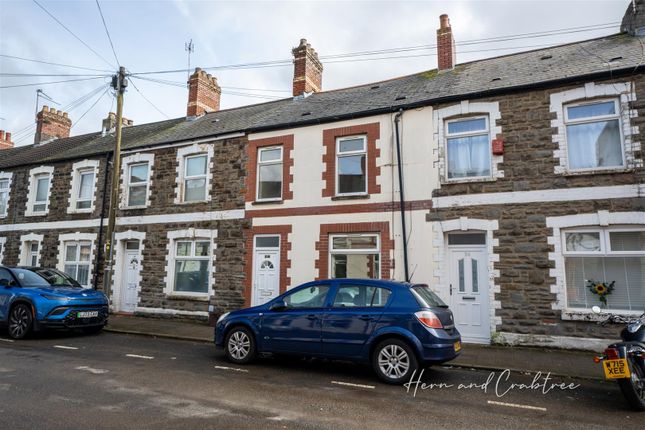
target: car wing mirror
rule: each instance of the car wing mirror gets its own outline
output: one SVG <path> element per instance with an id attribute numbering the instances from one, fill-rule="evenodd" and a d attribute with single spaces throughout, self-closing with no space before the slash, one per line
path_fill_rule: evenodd
<path id="1" fill-rule="evenodd" d="M 284 300 L 278 300 L 270 305 L 269 310 L 272 311 L 283 311 L 285 310 L 289 308 Z"/>

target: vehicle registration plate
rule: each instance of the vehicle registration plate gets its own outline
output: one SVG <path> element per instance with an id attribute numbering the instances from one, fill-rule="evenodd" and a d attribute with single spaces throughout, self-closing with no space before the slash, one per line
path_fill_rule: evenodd
<path id="1" fill-rule="evenodd" d="M 455 352 L 459 352 L 461 349 L 461 345 L 460 341 L 456 341 L 454 344 L 454 348 Z"/>
<path id="2" fill-rule="evenodd" d="M 83 311 L 81 312 L 77 312 L 77 318 L 87 318 L 98 317 L 99 313 L 98 311 Z"/>
<path id="3" fill-rule="evenodd" d="M 603 361 L 603 367 L 606 379 L 630 378 L 631 376 L 628 365 L 627 360 L 623 358 L 619 359 L 612 359 Z"/>

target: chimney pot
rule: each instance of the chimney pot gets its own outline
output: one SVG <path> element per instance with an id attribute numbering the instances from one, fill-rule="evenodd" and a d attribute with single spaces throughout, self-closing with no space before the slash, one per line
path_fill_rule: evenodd
<path id="1" fill-rule="evenodd" d="M 4 133 L 6 132 L 4 130 L 0 130 L 0 150 L 13 148 L 13 142 L 11 142 L 11 133 L 9 132 Z"/>
<path id="2" fill-rule="evenodd" d="M 5 132 L 4 130 L 0 130 L 0 140 L 4 140 Z"/>
<path id="3" fill-rule="evenodd" d="M 188 82 L 189 88 L 189 93 L 187 107 L 187 117 L 191 117 L 200 116 L 206 113 L 219 111 L 220 105 L 221 89 L 217 82 L 217 78 L 207 73 L 200 68 L 195 68 L 195 72 L 190 77 Z"/>
<path id="4" fill-rule="evenodd" d="M 6 132 L 5 139 L 7 142 L 11 142 L 11 134 L 10 132 Z"/>
<path id="5" fill-rule="evenodd" d="M 453 68 L 456 62 L 455 43 L 448 15 L 443 13 L 440 17 L 440 27 L 437 31 L 438 71 L 450 70 Z"/>
<path id="6" fill-rule="evenodd" d="M 301 96 L 307 93 L 318 92 L 322 90 L 322 78 L 323 66 L 319 59 L 317 52 L 311 46 L 306 39 L 302 38 L 298 47 L 292 49 L 292 54 L 294 58 L 293 97 Z"/>

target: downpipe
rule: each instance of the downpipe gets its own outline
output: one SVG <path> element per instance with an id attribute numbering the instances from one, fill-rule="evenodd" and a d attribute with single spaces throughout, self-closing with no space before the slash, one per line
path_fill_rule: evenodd
<path id="1" fill-rule="evenodd" d="M 405 282 L 410 282 L 408 255 L 408 243 L 405 213 L 404 180 L 403 182 L 403 168 L 401 156 L 401 148 L 399 128 L 399 122 L 403 113 L 403 109 L 400 109 L 396 114 L 394 118 L 396 141 L 397 162 L 398 170 L 398 177 L 400 189 L 400 211 L 402 231 Z"/>

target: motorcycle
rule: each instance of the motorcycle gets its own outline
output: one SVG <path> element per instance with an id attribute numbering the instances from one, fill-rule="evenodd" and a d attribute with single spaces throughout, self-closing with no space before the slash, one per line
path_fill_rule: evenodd
<path id="1" fill-rule="evenodd" d="M 645 411 L 645 312 L 639 317 L 626 317 L 609 313 L 602 313 L 598 306 L 593 306 L 592 311 L 597 314 L 608 315 L 606 319 L 599 323 L 604 326 L 609 323 L 627 324 L 620 334 L 622 342 L 614 343 L 606 348 L 602 355 L 593 358 L 595 363 L 602 363 L 606 379 L 616 380 L 624 396 L 633 409 L 640 411 Z"/>

